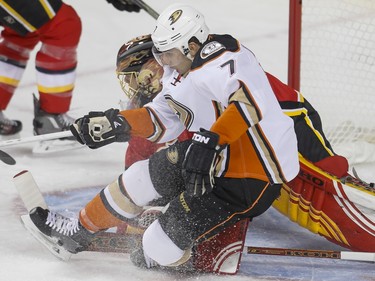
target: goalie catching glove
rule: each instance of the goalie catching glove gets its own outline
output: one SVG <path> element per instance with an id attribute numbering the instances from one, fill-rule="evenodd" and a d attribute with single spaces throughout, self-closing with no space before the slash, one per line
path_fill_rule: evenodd
<path id="1" fill-rule="evenodd" d="M 131 127 L 124 117 L 120 114 L 118 109 L 113 109 L 113 108 L 103 112 L 91 112 L 83 117 L 76 120 L 75 123 L 70 126 L 70 130 L 74 136 L 80 143 L 84 144 L 93 149 L 101 147 L 114 142 L 125 142 L 129 140 Z"/>
<path id="2" fill-rule="evenodd" d="M 200 128 L 200 132 L 198 132 L 193 135 L 192 142 L 187 151 L 182 166 L 182 172 L 185 179 L 186 191 L 189 195 L 200 196 L 207 192 L 211 192 L 214 186 L 214 169 L 216 162 L 217 156 L 222 149 L 218 144 L 219 140 L 219 136 L 215 133 Z"/>

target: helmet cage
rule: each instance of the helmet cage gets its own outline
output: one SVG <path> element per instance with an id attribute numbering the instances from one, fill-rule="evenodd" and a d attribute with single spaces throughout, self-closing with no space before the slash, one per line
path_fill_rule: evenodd
<path id="1" fill-rule="evenodd" d="M 117 72 L 117 78 L 120 84 L 121 88 L 125 94 L 129 99 L 130 100 L 136 95 L 138 90 L 138 86 L 137 82 L 138 72 L 136 71 L 132 71 L 134 72 Z"/>

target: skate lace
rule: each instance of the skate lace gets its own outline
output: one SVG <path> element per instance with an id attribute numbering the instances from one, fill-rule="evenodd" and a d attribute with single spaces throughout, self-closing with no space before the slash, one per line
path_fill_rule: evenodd
<path id="1" fill-rule="evenodd" d="M 73 125 L 74 120 L 75 119 L 66 114 L 60 114 L 57 117 L 58 121 L 63 127 L 64 128 L 68 128 L 72 123 Z"/>
<path id="2" fill-rule="evenodd" d="M 67 236 L 71 236 L 79 230 L 79 224 L 78 219 L 74 218 L 68 218 L 58 214 L 54 212 L 49 212 L 47 217 L 46 224 L 47 225 L 53 229 L 55 229 L 57 232 Z"/>

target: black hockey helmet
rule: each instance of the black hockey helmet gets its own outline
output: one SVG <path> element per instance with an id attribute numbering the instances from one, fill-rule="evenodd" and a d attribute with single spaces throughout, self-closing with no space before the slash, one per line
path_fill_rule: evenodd
<path id="1" fill-rule="evenodd" d="M 120 82 L 121 87 L 131 103 L 131 108 L 140 107 L 149 102 L 159 93 L 162 88 L 160 82 L 163 73 L 163 69 L 159 66 L 153 56 L 152 51 L 153 43 L 150 35 L 143 35 L 135 38 L 122 45 L 117 54 L 116 69 L 117 76 Z"/>
<path id="2" fill-rule="evenodd" d="M 122 45 L 119 50 L 117 55 L 116 66 L 116 72 L 128 72 L 135 71 L 139 72 L 141 66 L 151 58 L 154 58 L 151 50 L 153 46 L 153 43 L 150 35 L 144 35 L 135 38 Z"/>

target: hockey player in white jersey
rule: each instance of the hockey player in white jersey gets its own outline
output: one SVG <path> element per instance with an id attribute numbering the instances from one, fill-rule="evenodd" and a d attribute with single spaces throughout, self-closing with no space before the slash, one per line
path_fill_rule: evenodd
<path id="1" fill-rule="evenodd" d="M 291 119 L 283 114 L 265 74 L 254 55 L 230 35 L 210 35 L 202 14 L 187 5 L 175 5 L 166 9 L 159 17 L 152 38 L 155 46 L 154 55 L 164 67 L 163 90 L 155 99 L 144 108 L 122 111 L 110 109 L 105 112 L 92 112 L 77 120 L 71 129 L 79 141 L 94 149 L 116 141 L 128 141 L 131 136 L 140 136 L 155 142 L 164 142 L 176 138 L 185 128 L 196 133 L 186 154 L 183 166 L 185 188 L 183 192 L 153 186 L 145 172 L 144 183 L 135 181 L 129 176 L 121 177 L 109 186 L 108 192 L 121 192 L 122 202 L 111 202 L 119 216 L 131 219 L 137 216 L 150 201 L 167 195 L 173 198 L 158 219 L 150 225 L 143 236 L 143 247 L 132 259 L 137 265 L 149 267 L 153 265 L 171 266 L 183 264 L 190 258 L 190 250 L 194 242 L 212 237 L 225 227 L 233 224 L 244 218 L 252 218 L 263 213 L 279 195 L 282 183 L 292 180 L 297 174 L 299 169 L 296 137 Z M 80 214 L 79 227 L 69 234 L 54 231 L 52 235 L 67 235 L 77 242 L 77 251 L 82 250 L 87 243 L 81 241 L 85 233 L 98 231 L 110 227 L 111 221 L 104 216 L 91 216 L 90 210 Z M 30 214 L 36 225 L 39 217 L 38 211 Z"/>

